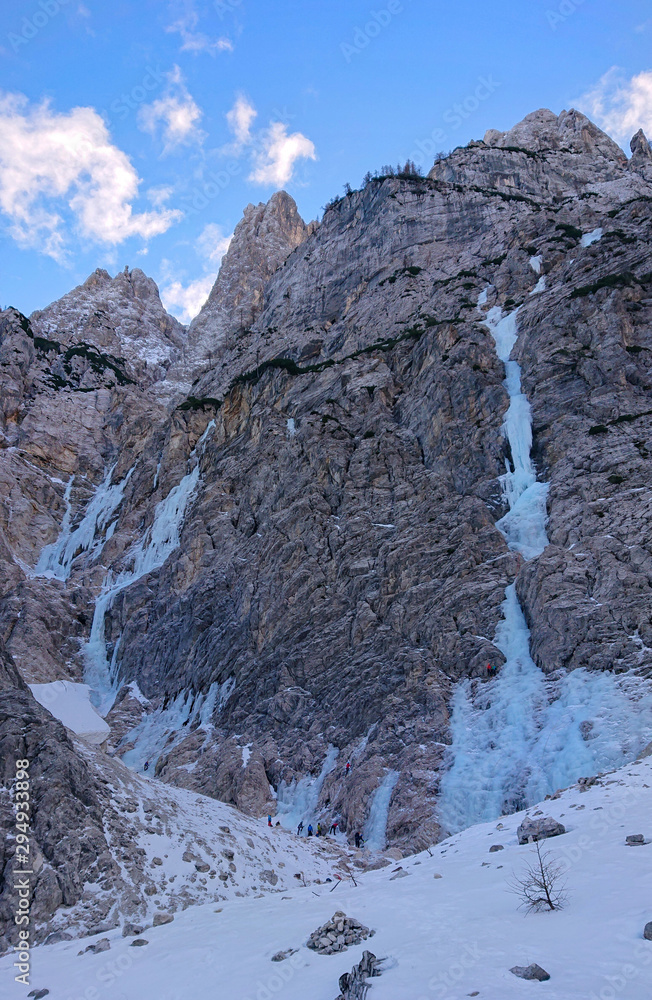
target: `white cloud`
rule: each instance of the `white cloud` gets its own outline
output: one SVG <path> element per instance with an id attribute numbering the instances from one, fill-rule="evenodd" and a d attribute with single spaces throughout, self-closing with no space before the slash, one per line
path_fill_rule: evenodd
<path id="1" fill-rule="evenodd" d="M 185 285 L 179 280 L 174 281 L 161 289 L 161 299 L 167 311 L 178 318 L 182 323 L 187 324 L 197 315 L 208 296 L 215 280 L 215 275 L 206 275 Z"/>
<path id="2" fill-rule="evenodd" d="M 196 243 L 196 250 L 205 260 L 217 266 L 228 249 L 233 234 L 226 236 L 223 232 L 221 227 L 215 223 L 210 223 L 205 226 Z"/>
<path id="3" fill-rule="evenodd" d="M 257 116 L 257 112 L 250 102 L 244 95 L 240 94 L 237 98 L 235 103 L 232 109 L 226 113 L 226 117 L 229 128 L 234 136 L 236 150 L 240 150 L 251 141 L 251 126 L 254 120 Z"/>
<path id="4" fill-rule="evenodd" d="M 167 33 L 179 33 L 182 40 L 181 51 L 196 53 L 206 52 L 213 56 L 218 52 L 227 51 L 233 51 L 234 45 L 228 37 L 211 38 L 207 35 L 195 30 L 199 21 L 199 16 L 191 0 L 186 0 L 183 12 L 179 18 L 166 28 Z"/>
<path id="5" fill-rule="evenodd" d="M 9 232 L 21 246 L 37 248 L 60 262 L 66 257 L 64 231 L 70 229 L 70 222 L 62 213 L 68 208 L 72 213 L 74 226 L 80 235 L 106 245 L 115 245 L 134 235 L 147 239 L 164 232 L 182 216 L 182 212 L 160 207 L 154 211 L 134 213 L 132 202 L 137 198 L 140 180 L 133 165 L 125 153 L 112 144 L 104 121 L 92 107 L 77 107 L 66 113 L 56 113 L 47 102 L 31 107 L 25 95 L 0 93 L 0 209 L 9 219 Z"/>
<path id="6" fill-rule="evenodd" d="M 172 151 L 183 145 L 203 142 L 205 135 L 197 126 L 204 114 L 188 92 L 182 73 L 177 65 L 167 76 L 168 83 L 164 94 L 150 104 L 145 105 L 139 110 L 138 117 L 139 128 L 153 136 L 157 134 L 160 125 L 164 144 L 164 154 Z"/>
<path id="7" fill-rule="evenodd" d="M 577 106 L 595 120 L 607 132 L 618 140 L 628 139 L 641 127 L 649 136 L 652 131 L 652 70 L 644 71 L 630 78 L 626 77 L 618 67 L 613 67 L 604 74 L 595 86 L 578 99 Z"/>
<path id="8" fill-rule="evenodd" d="M 316 159 L 315 147 L 312 141 L 299 132 L 287 135 L 287 125 L 280 122 L 273 122 L 261 137 L 259 147 L 254 158 L 254 167 L 248 179 L 260 184 L 268 184 L 282 187 L 291 180 L 297 160 L 303 158 Z"/>
<path id="9" fill-rule="evenodd" d="M 172 266 L 169 262 L 164 262 L 164 272 L 168 277 L 161 289 L 161 298 L 165 308 L 187 325 L 199 312 L 206 300 L 214 284 L 221 260 L 228 248 L 233 234 L 225 236 L 220 226 L 215 223 L 210 223 L 205 226 L 195 244 L 195 249 L 203 263 L 204 275 L 185 283 L 178 279 L 169 280 Z"/>

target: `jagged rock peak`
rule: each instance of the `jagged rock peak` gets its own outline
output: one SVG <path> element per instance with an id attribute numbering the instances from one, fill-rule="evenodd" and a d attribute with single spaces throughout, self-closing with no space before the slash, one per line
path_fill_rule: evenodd
<path id="1" fill-rule="evenodd" d="M 250 327 L 264 307 L 264 289 L 271 276 L 283 265 L 289 256 L 316 228 L 317 223 L 306 224 L 300 216 L 294 199 L 283 190 L 274 194 L 267 203 L 248 204 L 236 228 L 207 301 L 189 327 L 187 344 L 180 362 L 170 370 L 168 381 L 176 384 L 179 390 L 187 391 L 193 377 L 215 362 L 243 331 Z"/>
<path id="2" fill-rule="evenodd" d="M 558 115 L 548 109 L 543 108 L 529 114 L 506 133 L 492 129 L 488 130 L 484 137 L 485 145 L 501 148 L 518 147 L 535 152 L 556 151 L 600 155 L 622 164 L 627 161 L 625 155 L 618 145 L 604 132 L 582 113 L 574 109 L 563 111 Z"/>
<path id="3" fill-rule="evenodd" d="M 126 359 L 141 376 L 146 371 L 148 381 L 160 379 L 185 342 L 185 328 L 163 308 L 155 281 L 138 268 L 126 268 L 113 277 L 104 269 L 98 268 L 80 285 L 42 310 L 32 313 L 30 320 L 34 332 L 68 345 L 80 342 L 90 343 L 101 350 Z"/>
<path id="4" fill-rule="evenodd" d="M 312 230 L 300 216 L 294 199 L 284 191 L 274 193 L 267 203 L 248 204 L 234 232 L 228 251 L 223 259 L 217 279 L 202 310 L 191 325 L 191 330 L 203 328 L 214 318 L 215 307 L 228 314 L 232 325 L 240 327 L 249 325 L 259 310 L 262 299 L 262 286 Z"/>
<path id="5" fill-rule="evenodd" d="M 629 164 L 631 169 L 644 176 L 648 181 L 652 180 L 652 148 L 643 130 L 639 129 L 635 135 L 631 139 L 630 146 L 632 157 Z"/>

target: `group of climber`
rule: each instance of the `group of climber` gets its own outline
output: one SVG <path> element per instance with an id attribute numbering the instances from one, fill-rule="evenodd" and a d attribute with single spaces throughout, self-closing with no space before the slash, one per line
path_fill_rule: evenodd
<path id="1" fill-rule="evenodd" d="M 312 823 L 308 824 L 306 833 L 308 837 L 315 835 L 318 837 L 328 835 L 325 827 L 320 821 L 317 824 L 316 831 L 313 827 Z M 338 831 L 339 822 L 335 819 L 331 824 L 328 832 L 331 836 L 335 836 Z M 297 826 L 297 836 L 301 836 L 304 830 L 304 823 L 302 819 Z"/>
<path id="2" fill-rule="evenodd" d="M 488 678 L 492 678 L 496 676 L 498 672 L 498 667 L 488 662 L 486 669 L 486 674 Z"/>
<path id="3" fill-rule="evenodd" d="M 328 829 L 320 822 L 317 823 L 316 830 L 310 822 L 307 827 L 305 827 L 302 819 L 297 826 L 297 836 L 302 836 L 305 828 L 307 837 L 315 836 L 320 837 L 328 835 L 336 836 L 339 828 L 339 820 L 333 820 Z M 361 848 L 364 844 L 364 839 L 359 831 L 354 834 L 354 840 L 356 848 Z M 273 823 L 271 814 L 267 816 L 268 827 L 281 826 L 280 821 Z M 344 770 L 344 776 L 348 778 L 351 768 L 351 762 L 347 760 Z"/>

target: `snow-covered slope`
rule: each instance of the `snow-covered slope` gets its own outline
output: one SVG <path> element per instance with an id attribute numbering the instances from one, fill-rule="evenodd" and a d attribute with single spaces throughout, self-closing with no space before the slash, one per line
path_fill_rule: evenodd
<path id="1" fill-rule="evenodd" d="M 128 921 L 148 925 L 157 911 L 176 912 L 198 903 L 210 902 L 214 906 L 232 898 L 290 891 L 299 881 L 307 886 L 337 877 L 348 877 L 349 866 L 357 862 L 353 853 L 330 840 L 298 839 L 279 827 L 268 828 L 265 821 L 252 820 L 226 804 L 186 790 L 171 787 L 158 780 L 139 775 L 87 742 L 76 742 L 76 748 L 93 770 L 100 783 L 111 790 L 103 812 L 104 835 L 117 868 L 104 865 L 104 876 L 86 884 L 82 898 L 72 906 L 59 909 L 49 925 L 49 935 L 82 937 L 99 929 L 112 930 Z"/>
<path id="2" fill-rule="evenodd" d="M 563 911 L 526 915 L 518 909 L 518 899 L 508 891 L 508 882 L 532 856 L 532 846 L 518 846 L 516 831 L 525 813 L 473 827 L 425 852 L 379 871 L 369 872 L 352 882 L 303 886 L 296 880 L 289 889 L 264 898 L 232 899 L 179 912 L 172 924 L 145 930 L 146 947 L 134 948 L 118 929 L 109 933 L 110 953 L 78 955 L 78 940 L 40 947 L 34 951 L 31 988 L 49 988 L 51 1000 L 85 996 L 89 988 L 128 1000 L 216 995 L 251 1000 L 283 996 L 284 1000 L 333 1000 L 338 991 L 338 977 L 358 962 L 365 947 L 385 959 L 383 975 L 373 979 L 368 1000 L 456 1000 L 469 996 L 492 1000 L 538 996 L 553 1000 L 624 997 L 628 1000 L 649 1000 L 652 980 L 652 943 L 643 939 L 643 927 L 652 917 L 652 844 L 631 848 L 624 843 L 628 834 L 652 835 L 652 759 L 648 758 L 601 777 L 592 785 L 576 786 L 526 813 L 551 815 L 565 825 L 567 832 L 544 845 L 565 865 L 569 900 Z M 375 930 L 372 940 L 331 957 L 311 952 L 304 946 L 310 934 L 340 909 Z M 527 982 L 511 974 L 510 967 L 537 962 L 552 977 L 545 983 Z M 279 850 L 291 851 L 289 835 L 270 830 L 270 850 Z M 271 964 L 272 956 L 285 949 L 298 950 L 283 962 Z M 0 968 L 9 977 L 12 957 L 4 956 Z M 489 852 L 494 844 L 503 844 L 503 851 Z"/>
<path id="3" fill-rule="evenodd" d="M 90 701 L 90 689 L 88 685 L 62 680 L 49 683 L 30 685 L 30 690 L 39 704 L 46 708 L 72 732 L 93 744 L 102 744 L 110 734 L 110 727 L 95 710 Z"/>

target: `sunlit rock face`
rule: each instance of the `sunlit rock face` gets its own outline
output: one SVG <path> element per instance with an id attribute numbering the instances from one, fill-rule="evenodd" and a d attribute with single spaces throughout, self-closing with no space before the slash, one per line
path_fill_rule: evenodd
<path id="1" fill-rule="evenodd" d="M 146 299 L 147 343 L 159 336 L 164 362 L 133 357 L 125 320 L 96 331 L 90 319 L 79 320 L 92 350 L 65 356 L 82 334 L 66 340 L 69 315 L 87 315 L 88 283 L 30 321 L 10 310 L 2 316 L 2 479 L 10 501 L 1 510 L 0 552 L 4 570 L 0 624 L 21 671 L 30 682 L 83 678 L 99 599 L 107 691 L 116 693 L 114 743 L 136 769 L 146 760 L 161 779 L 204 792 L 260 816 L 299 794 L 314 816 L 339 818 L 348 835 L 385 824 L 389 844 L 422 847 L 440 835 L 439 787 L 450 760 L 451 708 L 462 680 L 478 689 L 492 683 L 486 667 L 506 664 L 505 593 L 511 585 L 523 617 L 513 614 L 541 680 L 544 701 L 555 700 L 565 671 L 620 672 L 635 683 L 652 667 L 650 504 L 652 380 L 649 145 L 638 135 L 631 160 L 582 114 L 538 111 L 507 133 L 492 132 L 436 163 L 428 176 L 379 178 L 329 207 L 318 227 L 304 225 L 286 194 L 245 211 L 208 302 L 185 335 L 161 311 L 144 276 L 109 280 L 118 318 Z M 487 316 L 518 312 L 518 335 L 505 358 L 519 366 L 519 388 L 529 408 L 532 481 L 546 485 L 543 530 L 548 544 L 519 551 L 502 523 L 510 508 L 503 477 L 515 463 L 504 427 L 512 396 Z M 44 547 L 58 543 L 67 511 L 73 533 L 110 472 L 109 487 L 124 484 L 119 504 L 72 557 L 67 579 L 34 574 Z M 569 720 L 584 767 L 601 726 L 594 707 Z M 623 736 L 629 752 L 647 733 L 641 714 Z M 158 545 L 167 557 L 139 575 L 138 559 Z"/>

